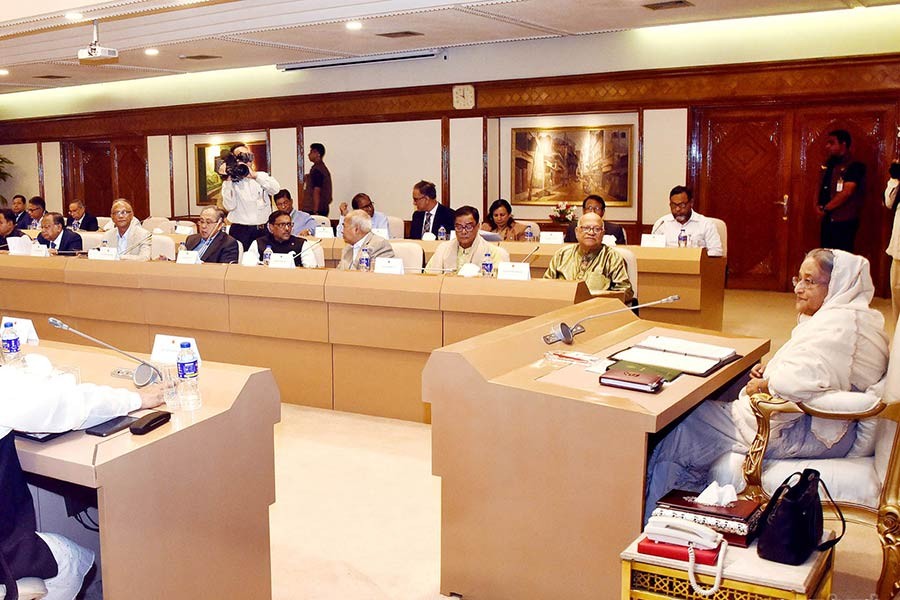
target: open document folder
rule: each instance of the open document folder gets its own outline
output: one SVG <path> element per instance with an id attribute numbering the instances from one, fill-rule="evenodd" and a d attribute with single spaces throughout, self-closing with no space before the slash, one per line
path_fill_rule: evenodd
<path id="1" fill-rule="evenodd" d="M 616 353 L 609 358 L 619 361 L 626 361 L 678 370 L 693 375 L 705 377 L 727 364 L 740 358 L 734 348 L 696 342 L 665 336 L 649 336 L 634 346 Z"/>

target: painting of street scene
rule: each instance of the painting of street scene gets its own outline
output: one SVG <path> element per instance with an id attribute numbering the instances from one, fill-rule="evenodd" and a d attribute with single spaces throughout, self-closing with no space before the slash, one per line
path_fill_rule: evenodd
<path id="1" fill-rule="evenodd" d="M 598 194 L 605 199 L 607 206 L 631 206 L 630 187 L 632 168 L 632 139 L 633 125 L 612 125 L 592 127 L 571 127 L 548 129 L 524 128 L 512 129 L 511 161 L 512 181 L 512 205 L 554 205 L 559 202 L 580 203 L 588 194 Z"/>

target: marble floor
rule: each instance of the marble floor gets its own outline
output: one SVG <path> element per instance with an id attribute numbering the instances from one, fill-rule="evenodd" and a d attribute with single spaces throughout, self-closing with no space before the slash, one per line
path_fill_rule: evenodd
<path id="1" fill-rule="evenodd" d="M 273 594 L 274 600 L 439 600 L 440 539 L 440 480 L 431 475 L 431 431 L 426 425 L 283 404 L 282 421 L 276 428 L 276 503 L 271 510 L 271 531 Z M 728 332 L 770 337 L 775 349 L 786 340 L 795 321 L 791 294 L 729 290 L 726 294 L 724 329 Z M 852 524 L 837 548 L 834 600 L 869 599 L 880 569 L 881 553 L 874 529 Z M 889 313 L 890 301 L 876 299 L 875 308 Z"/>

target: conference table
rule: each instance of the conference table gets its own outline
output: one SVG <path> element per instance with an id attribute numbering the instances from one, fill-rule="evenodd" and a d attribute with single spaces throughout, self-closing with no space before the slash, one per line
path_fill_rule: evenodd
<path id="1" fill-rule="evenodd" d="M 708 396 L 757 362 L 770 346 L 768 340 L 723 335 L 716 332 L 644 320 L 627 311 L 590 320 L 571 346 L 545 344 L 542 337 L 553 325 L 615 310 L 619 302 L 596 298 L 434 350 L 424 370 L 423 399 L 432 406 L 432 472 L 441 479 L 441 593 L 473 600 L 502 598 L 582 600 L 617 597 L 620 589 L 620 552 L 640 533 L 647 453 L 654 436 Z M 588 371 L 586 365 L 562 363 L 545 354 L 549 351 L 577 351 L 603 359 L 651 335 L 661 335 L 734 348 L 741 357 L 705 378 L 683 374 L 655 394 L 600 386 L 598 370 Z"/>
<path id="2" fill-rule="evenodd" d="M 203 360 L 200 381 L 203 406 L 195 411 L 174 411 L 170 422 L 141 437 L 126 430 L 104 438 L 73 432 L 43 443 L 17 438 L 16 445 L 24 472 L 95 491 L 99 518 L 100 559 L 104 598 L 134 600 L 168 598 L 271 598 L 269 507 L 275 500 L 274 469 L 274 425 L 280 421 L 279 391 L 270 370 Z M 134 389 L 130 381 L 112 377 L 111 369 L 133 367 L 132 361 L 109 351 L 43 340 L 38 347 L 24 346 L 25 352 L 45 354 L 57 367 L 79 367 L 82 381 Z M 41 530 L 68 533 L 61 524 L 66 519 L 56 511 L 52 502 L 39 493 L 36 506 Z"/>

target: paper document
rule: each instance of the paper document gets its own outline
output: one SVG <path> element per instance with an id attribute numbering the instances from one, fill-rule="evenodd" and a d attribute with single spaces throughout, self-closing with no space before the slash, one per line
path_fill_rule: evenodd
<path id="1" fill-rule="evenodd" d="M 621 360 L 668 368 L 675 369 L 691 374 L 703 374 L 715 368 L 720 362 L 719 360 L 686 355 L 677 353 L 639 347 L 637 346 L 616 353 L 612 358 L 616 360 Z"/>
<path id="2" fill-rule="evenodd" d="M 732 348 L 710 344 L 700 343 L 677 338 L 662 336 L 651 336 L 638 343 L 636 347 L 652 349 L 706 358 L 714 359 L 717 361 L 728 359 L 736 354 L 736 350 Z"/>

